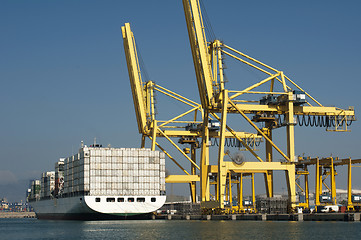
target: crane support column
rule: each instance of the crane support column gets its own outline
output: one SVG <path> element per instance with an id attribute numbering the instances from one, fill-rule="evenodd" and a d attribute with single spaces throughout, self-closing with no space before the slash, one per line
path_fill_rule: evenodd
<path id="1" fill-rule="evenodd" d="M 194 181 L 195 182 L 191 182 L 190 185 L 191 198 L 193 203 L 196 203 L 196 182 Z M 195 163 L 196 161 L 196 148 L 195 143 L 192 143 L 191 146 L 191 158 Z M 196 168 L 193 163 L 192 165 L 191 163 L 191 173 L 192 175 L 196 175 Z"/>
<path id="2" fill-rule="evenodd" d="M 264 174 L 264 176 L 266 188 L 267 197 L 273 197 L 273 172 L 271 169 Z M 273 151 L 272 146 L 269 141 L 266 141 L 266 161 L 268 162 L 272 162 L 273 160 Z M 266 125 L 267 132 L 265 133 L 270 140 L 272 141 L 272 126 L 270 122 L 267 122 Z"/>
<path id="3" fill-rule="evenodd" d="M 294 117 L 293 94 L 292 92 L 288 92 L 288 98 L 287 105 L 288 103 L 287 122 L 287 154 L 290 161 L 290 162 L 294 162 L 295 160 L 294 133 Z M 290 169 L 285 172 L 288 191 L 289 201 L 290 199 L 291 208 L 295 208 L 296 206 L 296 200 L 295 179 L 295 165 L 293 164 L 289 166 Z M 292 168 L 293 166 L 293 170 L 291 170 Z"/>
<path id="4" fill-rule="evenodd" d="M 349 211 L 353 211 L 354 209 L 354 207 L 352 201 L 352 165 L 351 158 L 349 158 L 349 160 L 347 164 L 348 166 L 348 184 L 347 195 L 348 193 L 347 202 L 347 208 Z"/>
<path id="5" fill-rule="evenodd" d="M 320 168 L 319 159 L 317 156 L 316 161 L 315 174 L 316 178 L 315 191 L 315 204 L 316 206 L 320 205 L 320 186 L 322 183 L 322 182 L 320 183 Z"/>
<path id="6" fill-rule="evenodd" d="M 243 210 L 243 175 L 244 174 L 240 173 L 238 184 L 238 206 L 239 210 Z"/>
<path id="7" fill-rule="evenodd" d="M 288 195 L 290 203 L 290 206 L 293 210 L 296 206 L 296 188 L 295 184 L 296 180 L 295 173 L 295 166 L 294 164 L 290 164 L 287 166 L 287 170 L 285 172 L 287 185 L 288 191 Z"/>
<path id="8" fill-rule="evenodd" d="M 335 171 L 334 160 L 332 156 L 330 161 L 331 165 L 331 195 L 333 204 L 335 205 L 337 204 L 336 199 L 336 188 L 335 173 L 336 173 Z"/>
<path id="9" fill-rule="evenodd" d="M 293 94 L 294 93 L 290 92 L 288 94 L 288 104 L 287 123 L 287 150 L 288 156 L 291 162 L 294 162 L 295 153 L 294 130 L 294 117 L 293 98 Z"/>
<path id="10" fill-rule="evenodd" d="M 219 146 L 218 155 L 218 176 L 217 174 L 218 182 L 219 202 L 219 206 L 220 208 L 224 208 L 224 196 L 227 171 L 226 165 L 224 163 L 224 153 L 225 137 L 226 125 L 227 117 L 228 95 L 228 90 L 224 90 L 223 93 L 223 101 L 222 114 L 220 132 Z"/>
<path id="11" fill-rule="evenodd" d="M 152 141 L 151 150 L 154 151 L 155 151 L 156 140 L 157 128 L 157 120 L 153 120 L 152 125 L 153 125 L 152 134 Z"/>
<path id="12" fill-rule="evenodd" d="M 308 178 L 308 174 L 306 174 L 305 176 L 304 174 L 305 180 L 305 199 L 307 208 L 309 208 L 309 191 Z M 307 165 L 305 165 L 304 170 L 306 172 L 308 172 Z"/>
<path id="13" fill-rule="evenodd" d="M 209 178 L 208 174 L 209 156 L 209 132 L 208 125 L 209 113 L 207 109 L 204 110 L 203 125 L 202 139 L 201 146 L 201 150 L 200 171 L 200 182 L 201 200 L 202 202 L 209 201 L 210 199 L 210 193 Z"/>
<path id="14" fill-rule="evenodd" d="M 252 198 L 253 210 L 257 209 L 256 208 L 256 204 L 255 201 L 256 203 L 255 196 L 255 186 L 254 177 L 254 173 L 251 174 L 252 182 Z"/>
<path id="15" fill-rule="evenodd" d="M 232 203 L 233 205 L 232 200 L 233 202 L 232 195 L 232 178 L 231 174 L 232 175 L 230 171 L 229 174 L 229 183 L 228 190 L 229 188 L 228 193 L 228 200 L 231 207 L 233 206 Z"/>

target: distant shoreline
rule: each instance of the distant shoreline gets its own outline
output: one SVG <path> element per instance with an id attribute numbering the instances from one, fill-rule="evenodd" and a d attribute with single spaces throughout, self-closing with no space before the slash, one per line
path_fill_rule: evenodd
<path id="1" fill-rule="evenodd" d="M 0 212 L 0 219 L 7 218 L 35 218 L 36 216 L 35 212 Z"/>

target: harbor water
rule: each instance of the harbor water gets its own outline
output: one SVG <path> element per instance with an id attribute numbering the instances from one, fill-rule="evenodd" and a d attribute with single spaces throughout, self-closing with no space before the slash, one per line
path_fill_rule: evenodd
<path id="1" fill-rule="evenodd" d="M 361 222 L 296 222 L 264 221 L 201 221 L 191 220 L 187 221 L 181 220 L 155 220 L 133 221 L 129 220 L 119 221 L 52 221 L 32 219 L 0 219 L 0 231 L 1 235 L 0 239 L 54 239 L 84 239 L 88 240 L 95 239 L 182 239 L 263 239 L 294 239 L 361 239 Z"/>

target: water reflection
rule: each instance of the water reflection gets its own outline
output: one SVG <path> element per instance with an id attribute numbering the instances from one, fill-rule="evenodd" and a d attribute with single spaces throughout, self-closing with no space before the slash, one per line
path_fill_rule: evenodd
<path id="1" fill-rule="evenodd" d="M 4 220 L 0 219 L 0 225 L 1 239 L 85 239 L 89 240 L 96 239 L 174 239 L 178 240 L 199 239 L 203 239 L 207 240 L 214 239 L 292 239 L 300 240 L 305 239 L 309 240 L 317 238 L 324 239 L 361 239 L 361 222 L 287 222 L 257 221 L 216 221 L 156 220 L 138 220 L 102 221 L 53 221 L 22 219 L 18 220 L 10 219 Z"/>

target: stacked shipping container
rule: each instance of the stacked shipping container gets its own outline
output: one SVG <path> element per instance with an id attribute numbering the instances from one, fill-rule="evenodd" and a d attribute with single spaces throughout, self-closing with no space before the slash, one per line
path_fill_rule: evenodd
<path id="1" fill-rule="evenodd" d="M 35 200 L 38 192 L 35 186 L 41 185 L 40 198 L 46 199 L 52 197 L 67 197 L 79 195 L 106 196 L 150 196 L 165 195 L 165 154 L 158 151 L 151 151 L 150 149 L 126 148 L 109 148 L 91 147 L 83 146 L 78 153 L 68 158 L 61 158 L 55 165 L 55 171 L 42 173 L 41 184 L 39 180 L 33 181 L 30 197 Z"/>
<path id="2" fill-rule="evenodd" d="M 55 171 L 49 171 L 51 172 L 46 172 L 42 173 L 41 181 L 41 185 L 40 198 L 46 198 L 50 197 L 51 193 L 52 195 L 55 189 Z"/>
<path id="3" fill-rule="evenodd" d="M 29 200 L 36 199 L 40 199 L 41 185 L 40 180 L 34 180 L 30 182 L 32 183 L 31 184 L 29 196 Z"/>
<path id="4" fill-rule="evenodd" d="M 65 158 L 60 158 L 58 162 L 55 163 L 55 191 L 54 195 L 57 196 L 62 194 L 63 193 L 64 179 L 64 162 Z"/>
<path id="5" fill-rule="evenodd" d="M 63 191 L 66 196 L 78 195 L 78 194 L 106 196 L 150 196 L 163 194 L 165 191 L 165 154 L 158 151 L 152 151 L 149 149 L 125 148 L 110 148 L 84 147 L 80 149 L 79 153 L 64 160 L 64 187 Z"/>

